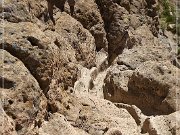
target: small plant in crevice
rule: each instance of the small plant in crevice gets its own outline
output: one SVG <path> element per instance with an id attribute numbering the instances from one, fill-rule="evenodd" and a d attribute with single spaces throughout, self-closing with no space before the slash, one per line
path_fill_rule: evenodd
<path id="1" fill-rule="evenodd" d="M 162 0 L 162 4 L 163 10 L 161 14 L 161 17 L 166 19 L 166 22 L 169 23 L 175 23 L 176 21 L 175 6 L 168 1 L 170 0 Z"/>
<path id="2" fill-rule="evenodd" d="M 170 30 L 171 32 L 176 33 L 176 16 L 175 5 L 173 5 L 173 4 L 168 1 L 170 0 L 161 0 L 163 1 L 159 1 L 162 7 L 162 11 L 160 15 L 161 27 L 163 30 L 166 29 Z"/>

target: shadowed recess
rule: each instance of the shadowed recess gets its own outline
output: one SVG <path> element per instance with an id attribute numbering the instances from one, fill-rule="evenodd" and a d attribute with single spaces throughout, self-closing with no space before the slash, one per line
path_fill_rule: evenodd
<path id="1" fill-rule="evenodd" d="M 12 81 L 7 79 L 8 78 L 5 78 L 1 76 L 0 77 L 0 88 L 10 89 L 14 87 L 15 86 L 15 82 Z"/>

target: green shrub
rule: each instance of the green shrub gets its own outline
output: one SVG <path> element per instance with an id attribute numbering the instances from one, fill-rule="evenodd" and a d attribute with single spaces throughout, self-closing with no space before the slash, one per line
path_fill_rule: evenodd
<path id="1" fill-rule="evenodd" d="M 176 26 L 176 15 L 175 6 L 168 1 L 170 0 L 160 0 L 162 1 L 158 1 L 161 3 L 163 11 L 161 12 L 160 19 L 161 29 L 164 30 L 168 28 L 166 27 L 170 25 L 168 24 L 175 24 Z M 178 25 L 172 29 L 167 29 L 174 33 L 178 33 L 176 34 L 180 35 L 180 30 L 179 32 L 180 25 Z M 179 28 L 176 28 L 177 27 Z"/>
<path id="2" fill-rule="evenodd" d="M 166 20 L 165 18 L 160 18 L 160 26 L 163 31 L 165 31 L 167 29 L 167 25 Z"/>
<path id="3" fill-rule="evenodd" d="M 175 25 L 176 21 L 175 8 L 171 3 L 170 5 L 169 0 L 162 0 L 163 11 L 161 16 L 163 17 L 161 18 L 165 18 L 167 23 L 174 23 Z"/>

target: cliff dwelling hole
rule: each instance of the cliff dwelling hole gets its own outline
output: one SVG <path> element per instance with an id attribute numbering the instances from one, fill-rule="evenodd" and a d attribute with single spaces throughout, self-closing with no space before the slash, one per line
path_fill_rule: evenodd
<path id="1" fill-rule="evenodd" d="M 40 42 L 40 40 L 32 36 L 28 36 L 27 39 L 31 44 L 32 46 L 36 46 L 40 49 L 43 49 L 43 47 Z"/>
<path id="2" fill-rule="evenodd" d="M 115 130 L 112 134 L 113 135 L 122 135 L 122 134 L 119 130 Z"/>
<path id="3" fill-rule="evenodd" d="M 56 106 L 53 104 L 48 103 L 47 108 L 47 110 L 46 108 L 47 112 L 54 113 L 56 113 L 58 110 L 57 106 Z"/>
<path id="4" fill-rule="evenodd" d="M 28 96 L 26 95 L 22 95 L 23 99 L 23 101 L 25 104 L 28 100 Z"/>
<path id="5" fill-rule="evenodd" d="M 9 99 L 8 102 L 11 106 L 14 102 L 13 100 Z"/>
<path id="6" fill-rule="evenodd" d="M 42 125 L 42 121 L 40 120 L 36 121 L 35 122 L 35 127 L 36 127 L 40 128 Z"/>
<path id="7" fill-rule="evenodd" d="M 11 112 L 7 111 L 6 114 L 11 117 L 11 118 L 15 120 L 16 119 L 17 119 L 16 115 Z"/>
<path id="8" fill-rule="evenodd" d="M 9 89 L 13 88 L 15 86 L 15 82 L 12 81 L 6 78 L 0 76 L 0 88 Z"/>
<path id="9" fill-rule="evenodd" d="M 61 45 L 56 37 L 56 41 L 55 39 L 54 43 L 59 49 L 61 46 Z"/>
<path id="10" fill-rule="evenodd" d="M 15 130 L 18 131 L 22 129 L 23 128 L 21 124 L 16 123 Z"/>

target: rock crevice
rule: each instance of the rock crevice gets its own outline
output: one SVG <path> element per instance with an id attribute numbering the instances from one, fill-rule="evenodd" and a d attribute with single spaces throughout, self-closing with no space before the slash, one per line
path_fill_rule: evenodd
<path id="1" fill-rule="evenodd" d="M 179 121 L 180 117 L 180 78 L 179 69 L 176 61 L 174 66 L 172 62 L 175 58 L 174 48 L 176 48 L 172 35 L 167 32 L 167 36 L 160 35 L 159 30 L 159 21 L 158 0 L 77 0 L 75 6 L 75 12 L 72 17 L 69 12 L 69 6 L 65 3 L 65 11 L 61 12 L 58 8 L 54 7 L 54 14 L 55 26 L 51 21 L 47 12 L 47 0 L 6 0 L 0 8 L 0 23 L 3 23 L 1 31 L 0 50 L 0 68 L 0 134 L 5 135 L 114 135 L 179 135 L 180 131 L 180 125 Z"/>

